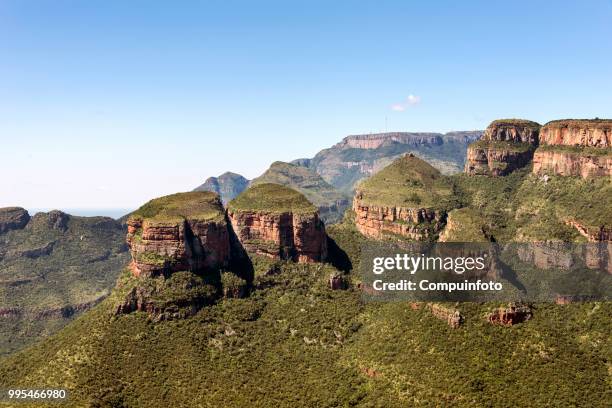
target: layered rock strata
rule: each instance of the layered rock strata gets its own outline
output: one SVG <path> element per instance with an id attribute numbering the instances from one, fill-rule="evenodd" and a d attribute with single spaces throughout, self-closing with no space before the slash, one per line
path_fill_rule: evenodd
<path id="1" fill-rule="evenodd" d="M 506 175 L 519 168 L 526 166 L 532 159 L 534 150 L 538 143 L 538 136 L 540 127 L 538 123 L 526 120 L 513 119 L 497 120 L 491 123 L 485 131 L 481 139 L 468 147 L 465 172 L 471 175 L 484 175 L 501 176 Z"/>
<path id="2" fill-rule="evenodd" d="M 516 304 L 510 304 L 506 307 L 500 307 L 488 314 L 486 318 L 488 322 L 494 325 L 507 326 L 511 326 L 531 319 L 533 313 L 530 307 L 526 305 Z"/>
<path id="3" fill-rule="evenodd" d="M 597 120 L 560 120 L 547 123 L 541 130 L 540 147 L 536 150 L 533 160 L 533 172 L 539 175 L 544 173 L 585 178 L 608 177 L 612 176 L 612 120 Z"/>
<path id="4" fill-rule="evenodd" d="M 265 256 L 275 259 L 291 260 L 302 263 L 320 262 L 327 257 L 327 243 L 324 223 L 319 218 L 317 209 L 307 201 L 304 196 L 296 191 L 280 185 L 272 184 L 259 184 L 249 189 L 229 203 L 227 213 L 233 229 L 239 241 L 247 252 Z"/>
<path id="5" fill-rule="evenodd" d="M 199 271 L 227 266 L 230 255 L 229 231 L 221 202 L 216 194 L 209 192 L 190 192 L 177 194 L 153 200 L 131 215 L 127 222 L 128 228 L 127 240 L 132 256 L 131 267 L 134 275 L 149 277 L 165 275 L 178 271 Z"/>

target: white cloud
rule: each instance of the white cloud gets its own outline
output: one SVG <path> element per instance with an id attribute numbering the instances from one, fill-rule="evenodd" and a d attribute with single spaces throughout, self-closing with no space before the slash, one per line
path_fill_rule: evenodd
<path id="1" fill-rule="evenodd" d="M 421 97 L 416 95 L 410 94 L 406 99 L 404 102 L 394 104 L 391 106 L 391 110 L 399 112 L 405 111 L 409 107 L 418 105 L 421 101 Z"/>

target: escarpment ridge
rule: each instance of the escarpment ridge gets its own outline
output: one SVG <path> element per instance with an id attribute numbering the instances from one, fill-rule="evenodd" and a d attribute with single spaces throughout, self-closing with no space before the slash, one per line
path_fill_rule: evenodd
<path id="1" fill-rule="evenodd" d="M 536 151 L 533 158 L 533 173 L 538 174 L 555 174 L 563 176 L 572 176 L 584 178 L 612 177 L 612 120 L 602 119 L 592 120 L 561 120 L 549 122 L 542 128 L 540 138 L 540 146 Z"/>

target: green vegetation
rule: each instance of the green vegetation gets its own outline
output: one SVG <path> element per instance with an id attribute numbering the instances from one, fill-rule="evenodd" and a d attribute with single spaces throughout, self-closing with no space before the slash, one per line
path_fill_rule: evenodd
<path id="1" fill-rule="evenodd" d="M 316 208 L 308 201 L 304 195 L 290 188 L 277 184 L 265 183 L 253 186 L 242 193 L 228 204 L 228 208 L 235 211 L 257 211 L 271 213 L 282 213 L 291 212 L 295 214 L 304 214 L 316 212 Z"/>
<path id="2" fill-rule="evenodd" d="M 543 145 L 543 144 L 538 147 L 539 151 L 555 152 L 571 154 L 583 156 L 595 156 L 612 157 L 612 148 L 601 148 L 585 146 L 556 145 Z"/>
<path id="3" fill-rule="evenodd" d="M 489 140 L 480 140 L 471 144 L 472 147 L 482 149 L 494 149 L 519 153 L 524 153 L 535 149 L 534 146 L 528 143 L 516 143 L 507 141 Z"/>
<path id="4" fill-rule="evenodd" d="M 571 220 L 578 222 L 591 230 L 595 230 L 602 225 L 612 225 L 612 181 L 607 178 L 588 180 L 573 177 L 549 176 L 545 179 L 532 174 L 528 167 L 514 172 L 504 177 L 468 176 L 464 174 L 452 177 L 459 193 L 461 202 L 479 212 L 485 234 L 500 242 L 521 241 L 561 240 L 566 241 L 584 241 L 576 229 L 566 224 Z"/>
<path id="5" fill-rule="evenodd" d="M 559 128 L 564 127 L 582 127 L 588 123 L 589 127 L 602 128 L 610 128 L 612 125 L 612 119 L 603 119 L 595 118 L 593 119 L 568 119 L 554 120 L 546 123 L 545 126 L 548 127 L 555 127 Z"/>
<path id="6" fill-rule="evenodd" d="M 296 190 L 303 194 L 309 201 L 320 209 L 321 216 L 326 223 L 336 222 L 340 219 L 349 202 L 349 196 L 339 192 L 314 171 L 308 168 L 288 163 L 277 161 L 272 164 L 269 169 L 260 176 L 252 181 L 250 185 L 255 185 L 267 183 L 279 184 Z"/>
<path id="7" fill-rule="evenodd" d="M 56 221 L 47 213 L 39 213 L 33 217 L 24 229 L 11 231 L 0 235 L 0 309 L 18 309 L 21 315 L 0 318 L 0 355 L 14 351 L 43 337 L 49 336 L 67 323 L 72 317 L 60 311 L 64 308 L 95 302 L 109 293 L 119 273 L 130 259 L 125 242 L 125 231 L 118 221 L 103 217 L 80 217 L 65 215 L 65 228 L 55 226 Z"/>
<path id="8" fill-rule="evenodd" d="M 148 202 L 130 215 L 130 218 L 137 219 L 146 219 L 158 222 L 175 222 L 186 218 L 207 221 L 219 221 L 223 220 L 224 216 L 223 208 L 217 194 L 206 191 L 179 193 L 154 199 Z"/>
<path id="9" fill-rule="evenodd" d="M 488 241 L 483 232 L 483 220 L 482 215 L 476 210 L 472 208 L 462 208 L 453 210 L 448 214 L 447 225 L 443 235 L 440 238 L 447 242 L 484 242 Z"/>
<path id="10" fill-rule="evenodd" d="M 539 128 L 542 126 L 538 123 L 533 121 L 522 119 L 516 119 L 501 119 L 495 120 L 488 126 L 515 126 L 519 125 L 519 126 L 535 128 Z"/>
<path id="11" fill-rule="evenodd" d="M 411 207 L 445 209 L 451 208 L 455 205 L 454 200 L 454 189 L 452 183 L 430 164 L 412 155 L 406 155 L 359 184 L 358 190 L 362 195 L 363 202 L 367 204 L 383 206 Z"/>
<path id="12" fill-rule="evenodd" d="M 460 304 L 466 323 L 459 329 L 452 329 L 423 309 L 413 311 L 405 304 L 361 303 L 358 289 L 330 291 L 325 279 L 336 271 L 328 265 L 258 262 L 253 291 L 247 299 L 229 298 L 204 308 L 190 318 L 152 323 L 147 314 L 139 312 L 113 317 L 112 297 L 52 337 L 20 353 L 0 360 L 0 387 L 26 387 L 32 384 L 48 388 L 66 387 L 71 395 L 66 407 L 88 406 L 173 407 L 214 406 L 292 407 L 301 406 L 381 406 L 390 407 L 450 405 L 460 407 L 487 406 L 550 406 L 550 400 L 557 406 L 604 406 L 608 399 L 608 362 L 611 357 L 611 303 L 588 303 L 563 306 L 541 305 L 531 321 L 509 328 L 491 326 L 483 318 L 495 304 Z M 347 246 L 340 238 L 351 234 L 334 234 L 339 246 Z"/>

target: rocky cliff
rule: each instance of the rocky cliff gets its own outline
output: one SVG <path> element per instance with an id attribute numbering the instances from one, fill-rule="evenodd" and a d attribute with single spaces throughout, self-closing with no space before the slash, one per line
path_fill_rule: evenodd
<path id="1" fill-rule="evenodd" d="M 320 221 L 317 209 L 299 192 L 277 184 L 257 184 L 244 192 L 228 204 L 228 215 L 237 238 L 247 252 L 270 257 L 276 259 L 286 259 L 305 263 L 324 261 L 327 255 L 327 244 L 324 224 Z"/>
<path id="2" fill-rule="evenodd" d="M 612 120 L 597 120 L 558 120 L 547 123 L 541 130 L 540 147 L 536 150 L 533 160 L 533 173 L 538 174 L 555 174 L 563 176 L 574 176 L 583 178 L 606 177 L 612 176 Z"/>
<path id="3" fill-rule="evenodd" d="M 538 123 L 526 120 L 514 119 L 494 120 L 486 129 L 481 139 L 468 147 L 465 168 L 466 173 L 473 175 L 485 175 L 502 176 L 527 165 L 531 161 L 535 149 L 538 144 L 538 136 L 540 127 Z"/>
<path id="4" fill-rule="evenodd" d="M 379 239 L 435 240 L 445 224 L 447 211 L 452 207 L 453 186 L 431 165 L 413 155 L 409 154 L 399 159 L 372 177 L 359 184 L 353 202 L 353 209 L 355 213 L 355 223 L 358 230 L 366 236 Z"/>
<path id="5" fill-rule="evenodd" d="M 132 256 L 132 269 L 135 276 L 153 277 L 170 274 L 177 271 L 188 271 L 199 272 L 224 266 L 228 264 L 230 253 L 229 231 L 220 199 L 214 192 L 192 192 L 190 193 L 180 193 L 152 200 L 131 215 L 127 221 L 128 229 L 127 240 Z"/>
<path id="6" fill-rule="evenodd" d="M 216 193 L 220 196 L 222 202 L 225 204 L 234 198 L 248 187 L 249 180 L 242 176 L 242 175 L 230 172 L 227 172 L 217 177 L 210 177 L 201 185 L 194 189 L 194 191 L 208 191 Z"/>
<path id="7" fill-rule="evenodd" d="M 17 207 L 9 207 L 5 208 L 0 208 L 0 234 L 4 233 L 11 230 L 23 229 L 30 219 L 30 217 L 28 213 L 25 209 Z"/>

